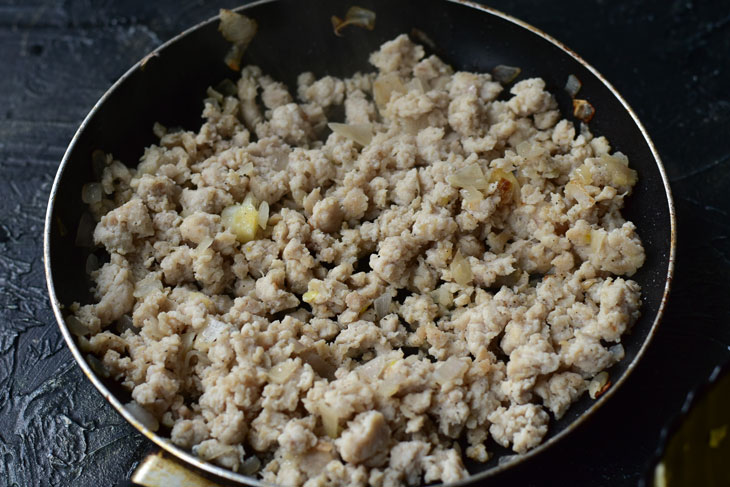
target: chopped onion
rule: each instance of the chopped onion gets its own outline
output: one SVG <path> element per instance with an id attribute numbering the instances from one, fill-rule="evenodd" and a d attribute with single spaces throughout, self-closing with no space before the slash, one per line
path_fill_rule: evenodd
<path id="1" fill-rule="evenodd" d="M 317 352 L 310 350 L 300 355 L 300 358 L 312 367 L 312 368 L 319 376 L 330 380 L 334 379 L 335 367 L 323 359 Z"/>
<path id="2" fill-rule="evenodd" d="M 65 319 L 66 324 L 70 332 L 74 335 L 78 337 L 88 335 L 90 332 L 88 328 L 77 318 L 73 315 L 68 315 Z"/>
<path id="3" fill-rule="evenodd" d="M 120 317 L 116 322 L 116 328 L 117 332 L 121 335 L 123 333 L 127 330 L 131 330 L 132 332 L 136 334 L 138 330 L 134 325 L 133 318 L 126 314 Z"/>
<path id="4" fill-rule="evenodd" d="M 371 124 L 352 124 L 332 123 L 328 123 L 328 127 L 334 132 L 354 141 L 362 146 L 367 146 L 371 141 L 373 137 L 373 130 Z"/>
<path id="5" fill-rule="evenodd" d="M 587 100 L 579 99 L 573 99 L 573 115 L 580 120 L 585 123 L 589 123 L 595 115 L 595 109 Z"/>
<path id="6" fill-rule="evenodd" d="M 247 162 L 247 163 L 243 165 L 241 169 L 241 173 L 246 176 L 252 176 L 254 172 L 254 168 L 253 163 L 249 162 Z"/>
<path id="7" fill-rule="evenodd" d="M 150 273 L 143 279 L 139 281 L 135 284 L 135 288 L 133 294 L 135 298 L 143 298 L 152 292 L 162 290 L 163 286 L 158 273 Z"/>
<path id="8" fill-rule="evenodd" d="M 297 364 L 292 360 L 287 360 L 276 365 L 269 370 L 268 375 L 269 380 L 274 383 L 279 384 L 285 383 L 292 375 L 297 369 Z"/>
<path id="9" fill-rule="evenodd" d="M 377 379 L 385 367 L 386 363 L 390 356 L 381 355 L 372 359 L 357 367 L 357 373 L 363 380 L 370 381 Z"/>
<path id="10" fill-rule="evenodd" d="M 617 362 L 623 359 L 625 355 L 625 350 L 622 344 L 619 343 L 609 348 L 609 351 L 613 357 L 616 362 Z"/>
<path id="11" fill-rule="evenodd" d="M 380 319 L 389 314 L 392 301 L 392 297 L 390 292 L 386 292 L 374 300 L 374 308 L 377 318 Z"/>
<path id="12" fill-rule="evenodd" d="M 348 10 L 345 16 L 344 20 L 334 15 L 331 18 L 334 34 L 341 37 L 341 30 L 348 25 L 354 25 L 372 31 L 375 26 L 376 15 L 373 11 L 357 6 L 351 6 Z"/>
<path id="13" fill-rule="evenodd" d="M 565 195 L 573 199 L 578 202 L 581 206 L 588 207 L 592 206 L 596 202 L 588 193 L 582 185 L 574 181 L 570 181 L 565 187 Z"/>
<path id="14" fill-rule="evenodd" d="M 473 280 L 473 273 L 470 265 L 467 259 L 463 256 L 459 250 L 454 257 L 450 265 L 450 271 L 455 282 L 460 285 L 464 286 Z"/>
<path id="15" fill-rule="evenodd" d="M 566 84 L 564 88 L 566 92 L 570 95 L 571 98 L 575 98 L 575 97 L 582 87 L 581 81 L 574 75 L 570 74 L 567 79 Z"/>
<path id="16" fill-rule="evenodd" d="M 482 171 L 481 167 L 478 164 L 474 163 L 456 171 L 451 175 L 447 177 L 447 181 L 452 187 L 461 188 L 472 187 L 476 189 L 486 189 L 489 184 Z"/>
<path id="17" fill-rule="evenodd" d="M 535 159 L 543 156 L 546 152 L 543 146 L 539 143 L 532 142 L 528 141 L 524 141 L 517 144 L 516 151 L 518 155 L 527 159 Z"/>
<path id="18" fill-rule="evenodd" d="M 99 268 L 99 261 L 95 254 L 89 254 L 86 260 L 85 268 L 86 272 L 86 274 L 90 274 Z"/>
<path id="19" fill-rule="evenodd" d="M 89 248 L 94 246 L 93 238 L 93 234 L 96 223 L 93 216 L 90 213 L 86 212 L 81 215 L 78 227 L 75 242 L 76 246 Z"/>
<path id="20" fill-rule="evenodd" d="M 382 111 L 388 103 L 393 93 L 406 93 L 406 88 L 399 76 L 395 73 L 389 73 L 379 76 L 373 83 L 373 96 L 378 109 Z"/>
<path id="21" fill-rule="evenodd" d="M 235 83 L 231 79 L 226 78 L 215 86 L 214 90 L 226 96 L 236 96 L 238 92 L 238 89 Z"/>
<path id="22" fill-rule="evenodd" d="M 519 203 L 520 199 L 520 186 L 515 176 L 510 172 L 508 172 L 500 168 L 494 168 L 490 173 L 489 182 L 491 183 L 498 182 L 498 188 L 504 200 L 513 200 Z"/>
<path id="23" fill-rule="evenodd" d="M 595 399 L 599 397 L 611 386 L 608 373 L 604 371 L 596 375 L 590 382 L 588 386 L 588 391 L 591 398 Z"/>
<path id="24" fill-rule="evenodd" d="M 265 229 L 267 225 L 269 217 L 269 206 L 266 201 L 262 201 L 259 206 L 258 213 L 258 224 L 261 229 Z"/>
<path id="25" fill-rule="evenodd" d="M 595 230 L 591 230 L 590 237 L 590 245 L 592 253 L 597 253 L 601 251 L 607 236 L 605 231 Z"/>
<path id="26" fill-rule="evenodd" d="M 455 357 L 451 357 L 436 367 L 433 373 L 434 380 L 441 385 L 448 383 L 456 379 L 460 379 L 469 367 L 465 361 Z"/>
<path id="27" fill-rule="evenodd" d="M 196 247 L 196 251 L 200 252 L 205 250 L 209 248 L 213 243 L 214 239 L 210 237 L 204 237 Z"/>
<path id="28" fill-rule="evenodd" d="M 581 183 L 585 185 L 589 185 L 593 182 L 591 173 L 590 172 L 590 168 L 584 164 L 580 166 L 575 170 L 575 175 L 577 176 L 577 180 Z"/>
<path id="29" fill-rule="evenodd" d="M 492 71 L 492 75 L 495 80 L 503 84 L 508 84 L 515 80 L 519 75 L 521 73 L 521 69 L 518 67 L 509 66 L 505 65 L 497 65 Z"/>
<path id="30" fill-rule="evenodd" d="M 123 406 L 127 411 L 138 421 L 146 428 L 153 432 L 159 430 L 159 423 L 157 419 L 148 411 L 140 405 L 133 401 Z"/>
<path id="31" fill-rule="evenodd" d="M 202 341 L 209 343 L 211 343 L 219 338 L 227 331 L 231 328 L 231 325 L 219 320 L 214 318 L 210 318 L 206 327 L 202 331 L 199 336 Z"/>
<path id="32" fill-rule="evenodd" d="M 89 365 L 96 375 L 103 378 L 108 378 L 112 375 L 109 370 L 103 362 L 93 355 L 89 354 L 86 358 Z"/>
<path id="33" fill-rule="evenodd" d="M 206 91 L 206 92 L 209 97 L 214 99 L 220 103 L 224 102 L 224 95 L 220 93 L 211 87 L 209 86 Z"/>
<path id="34" fill-rule="evenodd" d="M 258 457 L 254 455 L 248 458 L 243 461 L 240 467 L 240 471 L 242 474 L 250 476 L 256 473 L 260 468 L 262 464 Z"/>
<path id="35" fill-rule="evenodd" d="M 434 302 L 435 300 L 440 306 L 445 307 L 450 307 L 453 303 L 453 296 L 450 290 L 444 285 L 435 290 L 433 293 Z"/>
<path id="36" fill-rule="evenodd" d="M 323 402 L 318 404 L 318 407 L 325 433 L 331 438 L 337 438 L 339 435 L 339 423 L 340 417 L 337 410 Z"/>
<path id="37" fill-rule="evenodd" d="M 410 37 L 414 39 L 418 43 L 426 46 L 433 50 L 437 47 L 434 41 L 423 31 L 415 27 L 410 30 Z"/>
<path id="38" fill-rule="evenodd" d="M 101 183 L 86 183 L 82 188 L 82 201 L 87 204 L 92 204 L 101 202 L 103 196 Z"/>
<path id="39" fill-rule="evenodd" d="M 636 171 L 628 167 L 628 158 L 623 154 L 617 151 L 613 156 L 606 154 L 602 154 L 599 161 L 605 166 L 611 175 L 611 181 L 614 186 L 633 186 L 638 179 Z"/>
<path id="40" fill-rule="evenodd" d="M 233 44 L 227 53 L 224 59 L 225 63 L 234 71 L 239 71 L 241 67 L 240 62 L 244 52 L 255 35 L 257 30 L 257 23 L 253 20 L 245 16 L 226 9 L 221 9 L 219 29 L 225 39 Z"/>
<path id="41" fill-rule="evenodd" d="M 428 88 L 424 81 L 420 78 L 414 77 L 406 86 L 409 91 L 415 90 L 421 93 L 424 93 L 428 91 Z"/>
<path id="42" fill-rule="evenodd" d="M 462 189 L 464 201 L 471 204 L 481 202 L 484 198 L 483 194 L 478 190 L 472 186 L 468 186 Z"/>
<path id="43" fill-rule="evenodd" d="M 257 29 L 256 21 L 238 13 L 225 9 L 220 9 L 220 19 L 219 30 L 225 39 L 233 44 L 246 45 L 253 39 Z"/>

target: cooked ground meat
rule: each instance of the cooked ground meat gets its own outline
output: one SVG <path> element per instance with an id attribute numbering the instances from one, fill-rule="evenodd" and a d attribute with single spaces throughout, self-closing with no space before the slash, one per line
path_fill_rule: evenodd
<path id="1" fill-rule="evenodd" d="M 457 72 L 402 35 L 384 45 L 369 58 L 378 71 L 341 79 L 301 74 L 296 96 L 252 65 L 243 69 L 235 97 L 209 91 L 199 133 L 156 129 L 160 143 L 148 148 L 135 170 L 108 157 L 102 180 L 103 200 L 91 205 L 98 222 L 92 238 L 111 255 L 109 261 L 93 273 L 95 304 L 71 306 L 81 348 L 97 356 L 111 375 L 131 391 L 134 411 L 146 411 L 148 424 L 166 427 L 172 442 L 226 468 L 259 475 L 263 480 L 288 486 L 349 485 L 396 486 L 436 481 L 449 482 L 468 476 L 457 441 L 467 439 L 466 456 L 481 462 L 488 460 L 490 441 L 522 453 L 541 443 L 552 417 L 559 417 L 584 393 L 588 380 L 623 358 L 622 336 L 639 317 L 640 287 L 628 278 L 644 263 L 644 250 L 632 224 L 619 213 L 637 178 L 624 155 L 613 152 L 607 140 L 560 118 L 555 100 L 539 77 L 520 81 L 500 98 L 503 87 L 487 74 Z M 326 126 L 337 105 L 344 107 L 345 124 Z"/>

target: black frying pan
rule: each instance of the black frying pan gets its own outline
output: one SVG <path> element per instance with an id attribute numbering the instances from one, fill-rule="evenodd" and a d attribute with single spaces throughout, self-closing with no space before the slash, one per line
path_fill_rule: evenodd
<path id="1" fill-rule="evenodd" d="M 635 223 L 647 252 L 646 263 L 634 277 L 642 285 L 643 301 L 642 316 L 623 342 L 627 357 L 610 370 L 613 385 L 597 402 L 585 396 L 560 420 L 553 423 L 542 445 L 508 463 L 498 464 L 507 451 L 497 449 L 498 454 L 486 464 L 467 464 L 472 474 L 467 483 L 485 478 L 524 461 L 555 444 L 597 410 L 626 379 L 648 346 L 663 312 L 671 280 L 675 253 L 675 220 L 672 199 L 663 166 L 649 136 L 627 103 L 597 71 L 562 44 L 523 22 L 481 6 L 458 0 L 358 0 L 357 4 L 377 12 L 376 29 L 372 32 L 350 27 L 342 38 L 334 37 L 329 19 L 333 14 L 342 16 L 349 5 L 336 0 L 303 1 L 299 0 L 259 1 L 241 9 L 259 23 L 259 31 L 244 57 L 244 63 L 254 63 L 275 78 L 295 87 L 297 73 L 311 70 L 317 75 L 345 76 L 357 70 L 370 70 L 366 55 L 395 35 L 418 28 L 434 41 L 438 55 L 458 69 L 487 72 L 498 64 L 520 66 L 524 77 L 540 76 L 546 81 L 548 89 L 556 95 L 563 113 L 571 113 L 570 97 L 563 90 L 568 75 L 574 74 L 584 83 L 580 95 L 594 104 L 597 112 L 590 125 L 593 133 L 607 136 L 615 149 L 627 154 L 640 179 L 623 214 Z M 121 406 L 130 398 L 120 386 L 96 376 L 82 355 L 63 319 L 62 304 L 91 301 L 85 264 L 89 251 L 75 246 L 76 227 L 85 208 L 80 198 L 82 185 L 93 180 L 91 154 L 98 148 L 129 164 L 135 166 L 145 146 L 155 142 L 151 128 L 154 122 L 196 130 L 200 125 L 201 100 L 207 87 L 234 75 L 222 61 L 229 46 L 217 30 L 217 19 L 212 19 L 190 29 L 157 49 L 147 60 L 134 66 L 101 98 L 84 121 L 63 158 L 51 192 L 46 219 L 44 249 L 46 274 L 51 302 L 62 333 L 83 371 L 111 404 L 142 433 L 174 457 L 232 483 L 259 485 L 258 481 L 206 463 L 145 428 Z"/>

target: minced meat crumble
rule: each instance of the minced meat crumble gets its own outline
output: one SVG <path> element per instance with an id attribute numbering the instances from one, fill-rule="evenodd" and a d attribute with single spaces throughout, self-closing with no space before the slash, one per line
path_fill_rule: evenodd
<path id="1" fill-rule="evenodd" d="M 231 92 L 209 91 L 198 133 L 154 127 L 160 143 L 147 148 L 135 170 L 107 156 L 99 198 L 90 206 L 98 221 L 92 237 L 111 257 L 93 273 L 95 304 L 71 306 L 81 349 L 97 357 L 110 375 L 131 392 L 131 410 L 166 428 L 173 443 L 221 466 L 286 486 L 352 485 L 393 486 L 466 478 L 463 454 L 481 463 L 489 459 L 491 441 L 522 454 L 541 443 L 552 418 L 559 418 L 586 390 L 589 380 L 624 357 L 621 338 L 639 316 L 640 287 L 629 278 L 644 262 L 644 250 L 632 224 L 619 213 L 637 178 L 623 154 L 612 151 L 608 141 L 560 117 L 555 100 L 539 77 L 516 82 L 502 98 L 503 86 L 488 75 L 456 71 L 402 34 L 369 56 L 377 71 L 342 79 L 300 74 L 296 94 L 254 66 L 247 66 Z M 338 106 L 345 123 L 327 125 Z"/>

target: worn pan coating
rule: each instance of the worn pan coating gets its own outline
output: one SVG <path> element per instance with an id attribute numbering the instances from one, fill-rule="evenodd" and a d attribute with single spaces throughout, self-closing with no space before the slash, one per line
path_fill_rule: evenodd
<path id="1" fill-rule="evenodd" d="M 358 70 L 369 70 L 367 55 L 383 42 L 417 27 L 435 42 L 436 53 L 458 69 L 487 72 L 499 63 L 522 67 L 522 77 L 542 76 L 551 92 L 555 93 L 564 114 L 571 113 L 569 96 L 562 89 L 569 74 L 574 74 L 584 83 L 580 95 L 589 100 L 598 110 L 590 125 L 594 133 L 608 137 L 615 149 L 626 153 L 640 178 L 623 214 L 635 223 L 648 255 L 644 266 L 633 278 L 641 284 L 643 295 L 642 316 L 624 342 L 627 357 L 610 371 L 613 386 L 596 402 L 585 396 L 559 421 L 553 423 L 543 444 L 513 461 L 500 465 L 496 458 L 485 464 L 468 463 L 472 476 L 462 483 L 476 482 L 520 463 L 553 446 L 596 411 L 627 378 L 650 342 L 664 310 L 672 276 L 675 252 L 675 215 L 667 178 L 656 150 L 644 128 L 626 102 L 599 73 L 564 45 L 533 27 L 504 14 L 476 4 L 457 0 L 357 0 L 357 4 L 377 12 L 376 29 L 371 32 L 351 27 L 341 39 L 332 34 L 330 15 L 343 15 L 347 5 L 338 0 L 264 0 L 240 9 L 257 20 L 260 28 L 243 61 L 256 64 L 272 76 L 294 87 L 297 74 L 306 70 L 322 75 L 344 76 Z M 82 355 L 63 320 L 63 304 L 90 301 L 90 283 L 84 269 L 88 251 L 75 246 L 76 225 L 85 209 L 80 197 L 82 185 L 92 180 L 91 152 L 99 148 L 132 165 L 137 163 L 144 147 L 154 142 L 151 127 L 155 121 L 196 130 L 200 125 L 201 100 L 208 86 L 235 75 L 221 62 L 228 47 L 218 31 L 216 18 L 199 24 L 166 43 L 120 78 L 92 109 L 73 138 L 59 168 L 51 192 L 45 224 L 44 253 L 47 282 L 52 305 L 63 336 L 85 374 L 125 419 L 160 447 L 190 465 L 234 483 L 264 485 L 258 481 L 202 461 L 145 428 L 122 407 L 130 395 L 115 384 L 96 376 Z"/>

